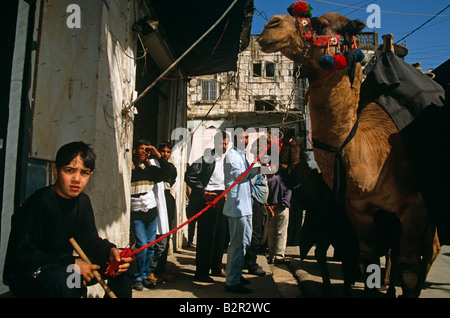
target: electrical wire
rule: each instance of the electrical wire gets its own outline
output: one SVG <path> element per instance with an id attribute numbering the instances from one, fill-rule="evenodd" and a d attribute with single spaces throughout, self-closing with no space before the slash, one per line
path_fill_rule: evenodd
<path id="1" fill-rule="evenodd" d="M 362 1 L 351 5 L 361 5 L 363 7 L 368 5 L 368 4 L 376 2 L 378 0 L 372 1 L 374 0 L 370 0 L 366 1 Z M 359 8 L 355 8 L 355 9 L 347 13 L 343 12 L 343 15 L 348 16 L 357 11 L 360 10 Z M 341 10 L 345 10 L 345 7 L 341 8 L 333 11 L 336 11 L 334 12 Z"/>
<path id="2" fill-rule="evenodd" d="M 437 15 L 422 14 L 410 13 L 398 12 L 390 11 L 380 10 L 380 12 L 384 13 L 401 15 L 416 16 L 433 17 L 437 17 Z M 341 4 L 327 1 L 321 0 L 311 0 L 314 1 L 329 4 L 339 6 L 357 9 L 366 11 L 367 9 L 365 8 L 348 5 Z M 438 15 L 441 17 L 450 17 L 450 15 Z"/>
<path id="3" fill-rule="evenodd" d="M 398 43 L 403 40 L 405 39 L 420 29 L 428 23 L 440 15 L 440 13 L 444 12 L 446 10 L 450 7 L 450 5 L 447 5 L 445 8 L 440 11 L 435 15 L 420 26 L 415 29 L 399 40 L 395 43 Z"/>

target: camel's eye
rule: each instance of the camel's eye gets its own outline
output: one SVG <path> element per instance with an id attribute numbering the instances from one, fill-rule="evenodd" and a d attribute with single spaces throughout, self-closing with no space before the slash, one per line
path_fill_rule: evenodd
<path id="1" fill-rule="evenodd" d="M 326 31 L 327 27 L 329 27 L 329 23 L 326 19 L 320 18 L 312 18 L 311 20 L 311 24 L 315 32 L 319 35 L 323 35 Z"/>
<path id="2" fill-rule="evenodd" d="M 266 23 L 265 28 L 273 28 L 278 27 L 281 23 L 281 19 L 277 17 L 273 17 Z"/>

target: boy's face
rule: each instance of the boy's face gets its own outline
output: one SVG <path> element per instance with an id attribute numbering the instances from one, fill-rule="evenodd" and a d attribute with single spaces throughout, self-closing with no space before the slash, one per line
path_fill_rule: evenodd
<path id="1" fill-rule="evenodd" d="M 141 163 L 145 162 L 149 155 L 150 151 L 149 147 L 144 145 L 140 145 L 138 148 L 134 149 L 133 153 L 135 154 L 137 160 Z"/>
<path id="2" fill-rule="evenodd" d="M 172 150 L 171 152 L 171 149 L 169 147 L 165 147 L 159 151 L 163 159 L 168 160 L 170 158 Z"/>
<path id="3" fill-rule="evenodd" d="M 90 178 L 92 171 L 85 167 L 83 160 L 81 156 L 77 156 L 67 165 L 60 168 L 59 170 L 55 167 L 53 168 L 53 172 L 56 180 L 54 189 L 57 194 L 64 198 L 69 199 L 74 198 L 80 195 L 84 190 Z"/>

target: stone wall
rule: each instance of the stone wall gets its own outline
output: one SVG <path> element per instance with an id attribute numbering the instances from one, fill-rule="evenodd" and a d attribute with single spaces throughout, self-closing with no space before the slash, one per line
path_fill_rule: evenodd
<path id="1" fill-rule="evenodd" d="M 267 101 L 266 105 L 272 105 L 274 110 L 283 111 L 289 102 L 294 84 L 296 69 L 296 64 L 279 53 L 263 53 L 256 41 L 257 36 L 252 36 L 249 47 L 239 55 L 237 67 L 237 71 L 197 77 L 192 78 L 188 86 L 188 118 L 192 119 L 205 116 L 210 109 L 214 105 L 208 117 L 213 118 L 226 118 L 229 114 L 241 112 L 251 112 L 260 110 L 255 105 L 255 101 Z M 202 81 L 214 81 L 217 85 L 217 100 L 203 100 L 202 95 Z M 290 107 L 296 110 L 302 110 L 302 101 L 303 91 L 295 88 L 295 96 Z M 257 65 L 260 65 L 260 72 L 258 73 Z"/>

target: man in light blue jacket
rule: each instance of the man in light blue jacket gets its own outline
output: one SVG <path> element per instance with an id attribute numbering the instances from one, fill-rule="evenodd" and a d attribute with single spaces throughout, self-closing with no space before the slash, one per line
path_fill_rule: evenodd
<path id="1" fill-rule="evenodd" d="M 229 226 L 230 242 L 228 248 L 226 270 L 226 281 L 225 290 L 229 292 L 238 293 L 251 293 L 252 290 L 244 286 L 248 282 L 242 276 L 242 272 L 244 264 L 244 257 L 247 249 L 250 244 L 252 235 L 252 210 L 251 187 L 251 179 L 260 172 L 260 166 L 256 163 L 255 166 L 244 176 L 242 180 L 229 191 L 224 205 L 223 212 L 227 217 Z M 230 187 L 246 170 L 249 165 L 246 156 L 246 148 L 248 144 L 248 133 L 240 127 L 234 131 L 234 147 L 230 149 L 226 155 L 224 166 L 225 182 L 226 188 Z"/>

